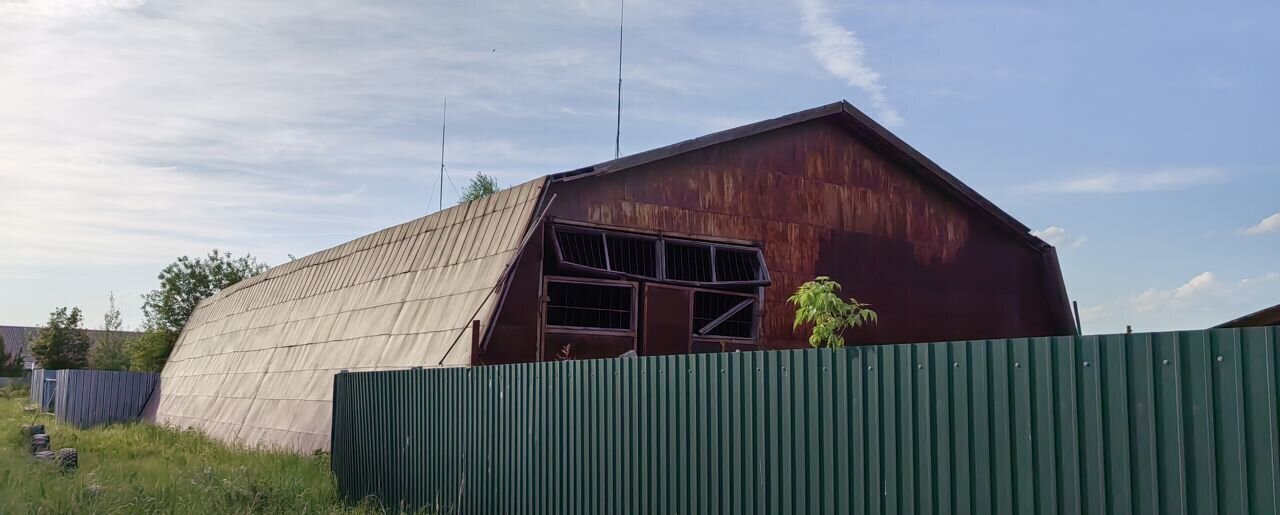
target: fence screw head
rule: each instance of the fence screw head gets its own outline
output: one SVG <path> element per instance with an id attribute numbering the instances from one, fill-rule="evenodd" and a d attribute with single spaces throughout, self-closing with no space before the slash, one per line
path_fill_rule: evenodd
<path id="1" fill-rule="evenodd" d="M 1090 363 L 1088 361 L 1084 361 L 1086 362 L 1083 362 L 1083 366 L 1087 368 L 1088 367 L 1090 367 Z"/>
<path id="2" fill-rule="evenodd" d="M 1167 366 L 1169 364 L 1169 360 L 1168 359 L 1164 359 L 1162 362 L 1162 364 Z"/>
<path id="3" fill-rule="evenodd" d="M 922 364 L 917 364 L 916 367 L 918 369 L 922 369 L 924 368 Z"/>
<path id="4" fill-rule="evenodd" d="M 1015 362 L 1014 366 L 1016 367 L 1014 368 L 1021 368 L 1021 366 L 1020 362 Z"/>
<path id="5" fill-rule="evenodd" d="M 961 365 L 957 362 L 953 363 L 953 368 L 957 368 Z"/>
<path id="6" fill-rule="evenodd" d="M 1217 360 L 1218 362 L 1222 362 L 1224 361 L 1224 357 L 1222 356 L 1217 356 Z"/>
<path id="7" fill-rule="evenodd" d="M 867 369 L 869 371 L 873 371 L 874 369 L 874 367 L 872 366 L 868 366 Z"/>

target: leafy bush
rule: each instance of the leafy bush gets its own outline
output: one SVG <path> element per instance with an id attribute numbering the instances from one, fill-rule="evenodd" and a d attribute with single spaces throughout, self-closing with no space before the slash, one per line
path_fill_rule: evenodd
<path id="1" fill-rule="evenodd" d="M 36 362 L 41 368 L 58 370 L 63 369 L 80 369 L 87 367 L 87 359 L 90 342 L 88 335 L 81 326 L 83 318 L 79 307 L 74 307 L 69 310 L 65 307 L 59 307 L 51 313 L 47 325 L 38 330 L 30 343 L 30 351 Z"/>
<path id="2" fill-rule="evenodd" d="M 235 258 L 229 253 L 222 253 L 215 249 L 202 258 L 181 257 L 163 269 L 158 276 L 161 286 L 143 296 L 143 307 L 145 334 L 126 345 L 131 360 L 130 369 L 157 372 L 163 367 L 172 348 L 183 328 L 199 302 L 238 282 L 267 270 L 268 266 L 250 255 Z"/>
<path id="3" fill-rule="evenodd" d="M 792 296 L 788 297 L 788 302 L 797 307 L 793 329 L 810 323 L 814 326 L 808 340 L 811 346 L 839 348 L 844 346 L 843 332 L 847 329 L 877 322 L 877 314 L 869 308 L 869 304 L 862 303 L 851 297 L 847 302 L 836 293 L 841 288 L 840 284 L 823 275 L 801 285 Z"/>
<path id="4" fill-rule="evenodd" d="M 475 177 L 466 185 L 460 197 L 460 203 L 470 202 L 487 196 L 497 192 L 501 189 L 495 178 L 478 172 Z"/>
<path id="5" fill-rule="evenodd" d="M 178 338 L 178 333 L 161 330 L 151 330 L 127 342 L 127 349 L 129 354 L 131 370 L 159 372 L 163 368 L 172 349 Z"/>
<path id="6" fill-rule="evenodd" d="M 179 333 L 200 301 L 233 284 L 267 270 L 268 266 L 250 255 L 235 258 L 229 253 L 221 253 L 216 248 L 203 258 L 181 257 L 163 269 L 158 276 L 161 286 L 143 296 L 143 311 L 147 328 Z"/>

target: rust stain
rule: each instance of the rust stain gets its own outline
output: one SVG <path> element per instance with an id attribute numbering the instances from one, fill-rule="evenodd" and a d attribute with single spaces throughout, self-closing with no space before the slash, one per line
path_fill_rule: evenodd
<path id="1" fill-rule="evenodd" d="M 791 329 L 793 311 L 785 300 L 798 285 L 818 275 L 830 275 L 846 285 L 846 293 L 878 305 L 883 323 L 853 337 L 851 341 L 899 342 L 1051 334 L 1054 330 L 1041 280 L 1043 273 L 1040 254 L 1005 234 L 986 218 L 834 124 L 814 123 L 787 128 L 679 155 L 617 173 L 552 184 L 547 189 L 559 198 L 551 207 L 551 216 L 619 227 L 758 242 L 762 249 L 774 285 L 765 289 L 760 325 L 765 349 L 804 346 L 804 335 Z"/>

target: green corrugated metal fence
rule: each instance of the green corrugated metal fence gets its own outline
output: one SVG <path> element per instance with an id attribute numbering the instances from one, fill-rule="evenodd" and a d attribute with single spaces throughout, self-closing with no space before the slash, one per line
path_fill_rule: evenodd
<path id="1" fill-rule="evenodd" d="M 975 341 L 820 350 L 781 351 L 568 362 L 453 369 L 339 374 L 335 383 L 332 461 L 341 492 L 350 500 L 376 495 L 389 505 L 440 506 L 466 514 L 569 514 L 844 513 L 875 514 L 1280 513 L 1280 437 L 1277 344 L 1280 327 L 1146 334 Z"/>

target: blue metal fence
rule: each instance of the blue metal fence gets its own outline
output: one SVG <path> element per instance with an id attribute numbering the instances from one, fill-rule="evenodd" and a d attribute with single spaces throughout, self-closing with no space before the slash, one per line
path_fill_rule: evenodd
<path id="1" fill-rule="evenodd" d="M 30 389 L 30 395 L 29 399 L 31 404 L 38 406 L 39 410 L 43 412 L 51 412 L 53 407 L 54 397 L 56 386 L 55 371 L 42 369 L 36 369 L 32 371 Z"/>
<path id="2" fill-rule="evenodd" d="M 155 387 L 159 374 L 147 372 L 130 372 L 87 370 L 58 370 L 56 374 L 55 416 L 60 421 L 83 427 L 137 419 Z"/>
<path id="3" fill-rule="evenodd" d="M 39 406 L 40 411 L 54 413 L 58 420 L 82 427 L 138 419 L 158 380 L 158 374 L 147 372 L 126 372 L 91 370 L 52 370 L 36 369 L 32 371 L 30 402 Z"/>

